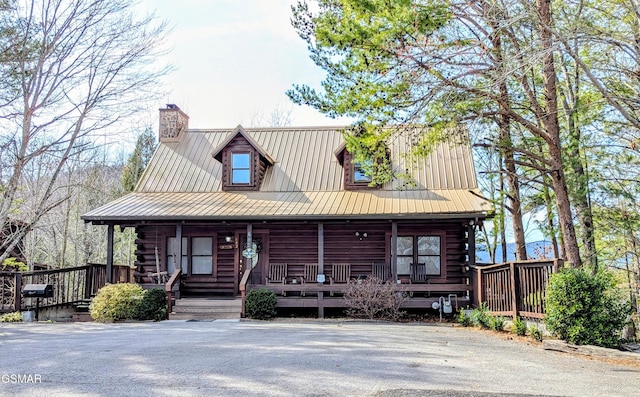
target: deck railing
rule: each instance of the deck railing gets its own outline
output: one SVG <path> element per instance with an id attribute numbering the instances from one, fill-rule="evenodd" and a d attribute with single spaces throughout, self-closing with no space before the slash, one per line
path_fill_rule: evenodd
<path id="1" fill-rule="evenodd" d="M 62 306 L 77 303 L 96 294 L 98 290 L 106 284 L 106 265 L 100 264 L 87 264 L 87 265 L 69 268 L 20 272 L 0 272 L 0 312 L 10 312 L 30 309 L 36 306 L 36 298 L 22 298 L 22 287 L 27 284 L 51 284 L 53 288 L 53 297 L 47 298 L 41 298 L 40 307 Z M 132 281 L 133 271 L 127 266 L 113 266 L 112 279 L 114 283 Z"/>
<path id="2" fill-rule="evenodd" d="M 545 312 L 545 291 L 550 275 L 558 270 L 562 265 L 562 260 L 547 260 L 545 261 L 532 261 L 512 262 L 489 265 L 478 264 L 471 267 L 474 296 L 473 302 L 477 305 L 484 301 L 494 314 L 539 319 L 544 318 Z"/>

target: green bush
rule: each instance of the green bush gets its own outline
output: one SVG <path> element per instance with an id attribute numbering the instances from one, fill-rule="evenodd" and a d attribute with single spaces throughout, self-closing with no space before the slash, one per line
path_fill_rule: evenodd
<path id="1" fill-rule="evenodd" d="M 471 325 L 471 321 L 470 319 L 466 314 L 464 310 L 460 310 L 458 316 L 458 323 L 465 327 L 469 327 Z"/>
<path id="2" fill-rule="evenodd" d="M 140 304 L 145 294 L 143 289 L 139 285 L 130 283 L 121 283 L 119 284 L 109 284 L 100 289 L 98 293 L 91 303 L 90 310 L 91 317 L 96 321 L 103 322 L 112 322 L 116 320 L 137 318 Z"/>
<path id="3" fill-rule="evenodd" d="M 566 269 L 551 276 L 547 289 L 546 310 L 545 322 L 549 331 L 563 340 L 575 344 L 587 344 L 608 347 L 613 347 L 618 345 L 620 334 L 631 308 L 629 302 L 624 302 L 615 286 L 610 273 L 600 272 L 593 276 L 584 270 L 576 269 Z"/>
<path id="4" fill-rule="evenodd" d="M 540 342 L 543 340 L 542 331 L 536 326 L 532 326 L 529 331 L 530 336 L 534 339 Z"/>
<path id="5" fill-rule="evenodd" d="M 500 316 L 491 316 L 489 322 L 489 329 L 491 329 L 497 331 L 504 331 L 505 321 L 504 317 Z"/>
<path id="6" fill-rule="evenodd" d="M 488 329 L 492 327 L 493 317 L 490 313 L 488 306 L 486 302 L 482 302 L 478 307 L 473 310 L 470 316 L 470 320 L 472 325 L 476 327 L 479 327 Z"/>
<path id="7" fill-rule="evenodd" d="M 0 315 L 0 322 L 22 322 L 22 316 L 21 312 L 12 312 L 10 313 L 6 313 L 2 315 Z"/>
<path id="8" fill-rule="evenodd" d="M 15 258 L 11 257 L 4 260 L 1 265 L 0 268 L 1 271 L 28 271 L 28 266 L 24 263 L 20 261 L 19 261 Z"/>
<path id="9" fill-rule="evenodd" d="M 138 312 L 136 318 L 140 320 L 154 320 L 159 321 L 167 319 L 167 297 L 165 291 L 160 288 L 154 288 L 145 291 L 143 296 L 139 303 Z"/>
<path id="10" fill-rule="evenodd" d="M 527 332 L 527 324 L 522 318 L 518 317 L 513 321 L 513 324 L 511 330 L 511 331 L 517 335 L 521 336 L 525 336 Z"/>
<path id="11" fill-rule="evenodd" d="M 246 313 L 250 318 L 263 320 L 273 318 L 276 314 L 276 309 L 277 299 L 274 292 L 265 288 L 252 289 L 248 294 L 247 293 L 245 304 Z"/>

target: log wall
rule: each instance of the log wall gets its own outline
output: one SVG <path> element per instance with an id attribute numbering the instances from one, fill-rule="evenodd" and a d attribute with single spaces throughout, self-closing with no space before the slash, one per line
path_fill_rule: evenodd
<path id="1" fill-rule="evenodd" d="M 390 242 L 391 236 L 391 222 L 380 221 L 376 222 L 324 222 L 324 254 L 325 274 L 328 279 L 331 275 L 331 264 L 336 263 L 351 263 L 351 276 L 370 275 L 372 262 L 383 262 L 390 266 L 391 262 Z M 217 223 L 192 225 L 185 222 L 182 226 L 182 236 L 187 237 L 213 236 L 213 273 L 209 275 L 182 275 L 181 289 L 184 294 L 236 294 L 240 275 L 238 268 L 246 236 L 246 224 L 233 224 Z M 304 263 L 318 263 L 318 224 L 309 222 L 296 224 L 290 223 L 254 223 L 253 236 L 262 240 L 259 264 L 252 273 L 251 283 L 264 284 L 268 271 L 268 263 L 288 263 L 288 277 L 301 277 L 304 273 Z M 459 284 L 467 281 L 467 275 L 464 271 L 466 256 L 466 228 L 462 221 L 421 223 L 407 221 L 398 223 L 398 235 L 427 235 L 438 234 L 442 236 L 443 258 L 441 276 L 433 278 L 430 282 Z M 138 234 L 136 255 L 137 281 L 143 283 L 151 282 L 147 274 L 156 270 L 154 249 L 157 245 L 162 272 L 167 269 L 167 255 L 166 244 L 167 238 L 175 236 L 176 225 L 163 224 L 159 225 L 139 225 L 136 229 Z M 234 243 L 229 243 L 224 239 L 228 236 L 234 236 Z"/>

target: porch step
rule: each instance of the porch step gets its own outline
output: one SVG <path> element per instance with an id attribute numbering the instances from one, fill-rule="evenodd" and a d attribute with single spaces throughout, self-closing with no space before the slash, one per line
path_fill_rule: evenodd
<path id="1" fill-rule="evenodd" d="M 169 315 L 169 319 L 174 320 L 203 320 L 226 319 L 241 319 L 242 303 L 241 299 L 231 298 L 227 299 L 213 298 L 183 298 L 181 299 L 176 299 L 173 308 L 173 312 Z"/>

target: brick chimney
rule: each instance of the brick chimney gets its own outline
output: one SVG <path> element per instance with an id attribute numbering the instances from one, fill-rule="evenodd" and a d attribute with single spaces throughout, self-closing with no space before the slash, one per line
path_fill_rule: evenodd
<path id="1" fill-rule="evenodd" d="M 167 104 L 165 108 L 158 109 L 160 110 L 159 119 L 159 138 L 160 142 L 176 142 L 180 140 L 182 136 L 188 129 L 188 122 L 189 118 L 176 104 Z"/>

